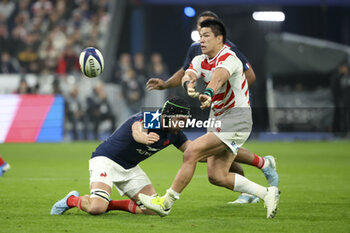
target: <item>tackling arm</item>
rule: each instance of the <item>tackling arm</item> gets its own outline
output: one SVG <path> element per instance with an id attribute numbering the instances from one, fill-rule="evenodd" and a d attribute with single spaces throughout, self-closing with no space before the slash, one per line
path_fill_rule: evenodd
<path id="1" fill-rule="evenodd" d="M 140 143 L 148 145 L 152 144 L 156 142 L 160 139 L 159 135 L 153 132 L 149 133 L 148 133 L 143 130 L 142 123 L 138 121 L 136 122 L 134 122 L 132 126 L 132 135 L 135 141 Z"/>
<path id="2" fill-rule="evenodd" d="M 157 78 L 153 78 L 149 79 L 146 85 L 147 90 L 161 90 L 171 88 L 173 88 L 181 85 L 181 79 L 184 75 L 185 74 L 185 70 L 182 68 L 180 68 L 177 72 L 172 75 L 168 80 L 164 82 L 163 80 Z"/>
<path id="3" fill-rule="evenodd" d="M 165 83 L 166 88 L 172 88 L 177 87 L 181 85 L 181 80 L 185 74 L 185 70 L 182 68 L 180 68 L 177 72 L 172 75 Z"/>

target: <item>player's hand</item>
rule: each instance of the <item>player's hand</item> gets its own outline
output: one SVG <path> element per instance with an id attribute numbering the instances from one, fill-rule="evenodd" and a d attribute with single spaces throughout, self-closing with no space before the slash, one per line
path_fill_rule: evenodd
<path id="1" fill-rule="evenodd" d="M 160 79 L 156 78 L 152 78 L 148 80 L 146 84 L 146 89 L 150 91 L 153 90 L 161 90 L 166 89 L 166 86 L 164 81 Z"/>
<path id="2" fill-rule="evenodd" d="M 148 133 L 146 137 L 146 141 L 145 143 L 146 145 L 150 145 L 156 142 L 160 139 L 160 137 L 157 133 L 151 132 L 149 133 Z"/>
<path id="3" fill-rule="evenodd" d="M 200 99 L 201 104 L 200 108 L 203 109 L 210 107 L 211 103 L 211 99 L 212 100 L 210 96 L 204 94 L 200 94 L 199 97 L 199 101 Z"/>
<path id="4" fill-rule="evenodd" d="M 197 98 L 200 94 L 199 92 L 196 92 L 195 88 L 188 87 L 187 92 L 188 95 L 193 98 Z"/>

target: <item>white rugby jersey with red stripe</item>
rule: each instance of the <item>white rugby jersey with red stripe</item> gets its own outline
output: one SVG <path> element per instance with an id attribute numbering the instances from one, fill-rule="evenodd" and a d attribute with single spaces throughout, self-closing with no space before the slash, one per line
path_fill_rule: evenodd
<path id="1" fill-rule="evenodd" d="M 192 61 L 189 67 L 186 71 L 190 71 L 195 73 L 198 78 L 203 78 L 204 82 L 208 85 L 212 78 L 213 71 L 217 68 L 221 67 L 227 69 L 230 75 L 229 79 L 225 82 L 223 86 L 216 92 L 212 99 L 212 103 L 211 107 L 214 112 L 214 116 L 219 116 L 227 110 L 234 107 L 250 107 L 249 96 L 249 92 L 247 80 L 245 76 L 242 62 L 238 59 L 236 55 L 228 46 L 224 45 L 223 47 L 214 58 L 210 59 L 204 54 L 196 56 Z"/>

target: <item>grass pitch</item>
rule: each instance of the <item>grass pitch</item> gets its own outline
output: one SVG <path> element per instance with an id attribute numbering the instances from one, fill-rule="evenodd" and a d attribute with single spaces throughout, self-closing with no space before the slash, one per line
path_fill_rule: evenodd
<path id="1" fill-rule="evenodd" d="M 50 216 L 49 212 L 53 204 L 72 190 L 77 190 L 83 195 L 89 193 L 89 183 L 88 160 L 98 143 L 46 144 L 0 144 L 0 153 L 11 166 L 11 170 L 0 178 L 0 232 L 101 232 L 177 232 L 290 232 L 333 232 L 350 232 L 350 185 L 349 181 L 350 169 L 350 142 L 319 142 L 273 143 L 251 142 L 244 145 L 250 150 L 260 155 L 273 154 L 277 159 L 277 167 L 280 177 L 281 196 L 278 215 L 274 219 L 268 220 L 262 203 L 238 206 L 227 205 L 226 202 L 234 200 L 239 194 L 226 189 L 213 186 L 207 181 L 206 164 L 199 164 L 192 182 L 185 190 L 168 217 L 162 218 L 155 216 L 134 215 L 124 212 L 116 211 L 98 216 L 91 216 L 75 208 L 68 211 L 63 216 Z M 182 154 L 172 147 L 155 155 L 140 165 L 149 176 L 159 194 L 163 194 L 170 185 L 181 163 Z M 246 176 L 257 183 L 268 185 L 262 173 L 256 168 L 244 166 Z M 113 189 L 111 199 L 121 199 L 117 190 Z"/>

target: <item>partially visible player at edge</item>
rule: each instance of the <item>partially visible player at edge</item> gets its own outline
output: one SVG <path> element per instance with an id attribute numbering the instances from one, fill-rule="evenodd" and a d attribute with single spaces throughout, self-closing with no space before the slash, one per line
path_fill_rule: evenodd
<path id="1" fill-rule="evenodd" d="M 0 155 L 0 177 L 4 175 L 4 173 L 8 171 L 9 169 L 10 171 L 10 165 L 4 161 L 2 157 Z"/>
<path id="2" fill-rule="evenodd" d="M 278 186 L 279 177 L 275 170 L 276 170 L 275 160 L 274 157 L 269 155 L 264 157 L 261 157 L 251 152 L 245 148 L 241 147 L 238 152 L 238 154 L 230 169 L 231 172 L 235 172 L 244 175 L 243 170 L 239 163 L 242 163 L 254 166 L 261 169 L 271 186 Z M 146 85 L 148 90 L 160 90 L 177 87 L 181 85 L 181 78 L 185 75 L 185 71 L 189 68 L 190 63 L 195 56 L 202 54 L 201 47 L 199 42 L 195 42 L 189 47 L 185 61 L 182 67 L 165 82 L 161 79 L 155 78 L 150 78 Z M 249 87 L 255 82 L 256 78 L 254 71 L 246 57 L 242 53 L 235 44 L 228 40 L 225 40 L 225 45 L 229 47 L 237 56 L 243 64 L 243 70 L 247 79 L 247 83 Z M 228 203 L 229 204 L 245 204 L 258 202 L 259 198 L 243 193 L 236 200 Z M 197 29 L 199 33 L 201 22 L 207 19 L 219 19 L 217 15 L 210 11 L 204 11 L 197 17 Z"/>
<path id="3" fill-rule="evenodd" d="M 229 172 L 229 169 L 237 154 L 238 150 L 245 142 L 250 134 L 252 126 L 252 118 L 249 100 L 249 89 L 244 84 L 246 80 L 243 70 L 243 65 L 234 52 L 224 44 L 226 37 L 226 30 L 224 25 L 221 21 L 209 19 L 201 22 L 200 37 L 200 42 L 203 54 L 197 56 L 193 59 L 182 80 L 183 86 L 190 97 L 199 97 L 202 109 L 211 107 L 210 112 L 210 119 L 219 120 L 222 124 L 221 128 L 208 128 L 207 133 L 191 142 L 184 152 L 184 157 L 183 162 L 171 186 L 163 197 L 139 194 L 139 200 L 148 208 L 153 210 L 162 216 L 168 215 L 175 201 L 179 199 L 181 193 L 190 182 L 193 176 L 197 162 L 207 158 L 208 173 L 209 179 L 216 185 L 221 186 L 233 191 L 248 193 L 256 196 L 263 200 L 267 209 L 267 218 L 273 218 L 277 212 L 277 207 L 279 199 L 279 188 L 272 186 L 267 188 L 253 182 L 238 174 Z M 195 93 L 195 83 L 201 76 L 207 85 L 203 94 Z"/>
<path id="4" fill-rule="evenodd" d="M 143 129 L 143 113 L 137 113 L 124 122 L 112 135 L 97 147 L 89 162 L 90 180 L 90 195 L 80 196 L 76 190 L 69 193 L 62 199 L 54 204 L 51 210 L 51 215 L 60 215 L 72 207 L 76 207 L 86 212 L 94 215 L 101 214 L 111 210 L 118 210 L 125 211 L 136 214 L 154 214 L 154 212 L 146 209 L 138 200 L 138 194 L 156 195 L 156 192 L 145 172 L 137 165 L 142 161 L 148 158 L 152 155 L 172 144 L 177 147 L 180 151 L 184 152 L 190 142 L 180 128 L 158 129 L 149 129 L 148 131 Z M 164 104 L 163 109 L 156 113 L 162 116 L 178 115 L 169 119 L 172 121 L 179 121 L 186 120 L 186 116 L 190 115 L 190 109 L 188 103 L 180 98 L 172 98 Z M 110 200 L 110 196 L 112 189 L 112 185 L 116 187 L 120 194 L 128 196 L 131 200 Z"/>

